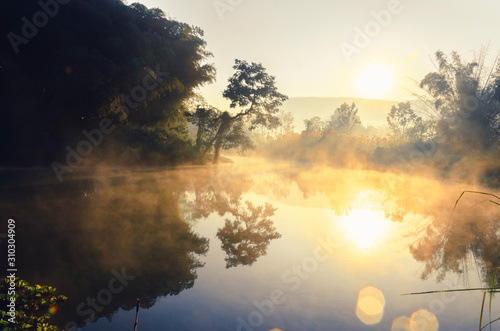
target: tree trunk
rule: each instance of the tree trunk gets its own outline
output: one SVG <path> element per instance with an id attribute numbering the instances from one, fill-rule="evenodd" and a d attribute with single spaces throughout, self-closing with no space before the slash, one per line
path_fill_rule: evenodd
<path id="1" fill-rule="evenodd" d="M 230 116 L 228 112 L 224 112 L 221 116 L 220 121 L 221 119 L 221 123 L 218 130 L 215 138 L 214 149 L 214 158 L 213 162 L 214 164 L 218 163 L 220 155 L 220 151 L 223 143 L 224 137 L 231 128 L 234 118 Z"/>

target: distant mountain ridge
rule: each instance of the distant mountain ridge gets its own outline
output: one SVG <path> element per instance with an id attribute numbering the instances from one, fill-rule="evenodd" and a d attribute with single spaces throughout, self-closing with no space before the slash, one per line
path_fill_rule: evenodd
<path id="1" fill-rule="evenodd" d="M 301 132 L 304 128 L 304 120 L 315 116 L 319 116 L 324 120 L 329 120 L 331 116 L 339 106 L 345 102 L 349 104 L 354 102 L 359 110 L 358 113 L 364 126 L 368 125 L 379 126 L 387 124 L 386 119 L 388 113 L 393 105 L 397 105 L 400 101 L 396 101 L 373 99 L 369 99 L 350 97 L 292 97 L 283 104 L 284 110 L 293 114 L 295 118 L 295 130 Z"/>

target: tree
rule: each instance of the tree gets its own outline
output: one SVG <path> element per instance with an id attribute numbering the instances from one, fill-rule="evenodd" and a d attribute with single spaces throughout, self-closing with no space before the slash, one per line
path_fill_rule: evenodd
<path id="1" fill-rule="evenodd" d="M 358 110 L 355 105 L 355 103 L 349 106 L 345 101 L 335 112 L 328 124 L 327 131 L 334 130 L 341 133 L 348 134 L 348 135 L 352 133 L 353 128 L 357 125 L 361 124 L 361 120 L 357 114 Z"/>
<path id="2" fill-rule="evenodd" d="M 396 106 L 392 106 L 391 110 L 387 117 L 388 124 L 393 136 L 399 140 L 406 140 L 410 139 L 417 140 L 423 140 L 427 126 L 420 116 L 416 115 L 409 101 L 404 103 L 400 103 Z"/>
<path id="3" fill-rule="evenodd" d="M 279 117 L 281 124 L 281 135 L 285 135 L 293 132 L 295 127 L 293 124 L 294 122 L 294 117 L 292 113 L 290 112 L 280 111 L 279 113 Z"/>
<path id="4" fill-rule="evenodd" d="M 60 14 L 50 18 L 50 23 L 26 44 L 12 45 L 7 37 L 0 40 L 0 109 L 5 110 L 0 125 L 0 147 L 3 153 L 0 162 L 4 164 L 49 164 L 66 154 L 65 146 L 83 138 L 82 129 L 89 130 L 98 127 L 99 120 L 104 117 L 115 120 L 115 124 L 126 122 L 139 126 L 160 126 L 166 129 L 173 127 L 182 131 L 184 127 L 180 105 L 197 88 L 215 79 L 215 68 L 206 62 L 212 55 L 207 51 L 202 29 L 170 19 L 158 8 L 149 9 L 143 5 L 136 3 L 127 6 L 122 1 L 110 0 L 73 0 L 59 7 Z M 20 17 L 40 11 L 40 5 L 35 1 L 3 1 L 0 5 L 4 30 L 21 35 Z"/>
<path id="5" fill-rule="evenodd" d="M 210 141 L 215 135 L 216 124 L 221 113 L 218 109 L 208 106 L 203 106 L 199 105 L 193 113 L 187 112 L 184 114 L 189 122 L 197 126 L 196 140 L 195 145 L 199 154 L 206 147 L 207 141 Z"/>
<path id="6" fill-rule="evenodd" d="M 447 56 L 441 51 L 435 52 L 437 71 L 427 74 L 419 85 L 426 93 L 428 97 L 421 97 L 427 106 L 423 111 L 432 121 L 435 128 L 442 138 L 458 140 L 460 144 L 488 147 L 497 142 L 500 136 L 499 127 L 500 106 L 497 93 L 500 80 L 499 70 L 494 76 L 494 69 L 486 70 L 484 65 L 487 49 L 482 49 L 473 61 L 467 62 L 463 61 L 459 54 L 455 52 L 451 52 L 451 58 Z M 493 67 L 497 65 L 496 60 Z"/>
<path id="7" fill-rule="evenodd" d="M 218 163 L 221 147 L 222 149 L 234 124 L 244 120 L 250 123 L 250 130 L 254 130 L 257 126 L 261 125 L 270 128 L 276 128 L 280 123 L 279 119 L 276 115 L 282 103 L 288 99 L 288 97 L 278 92 L 275 81 L 275 77 L 268 74 L 260 63 L 250 63 L 237 59 L 233 67 L 236 71 L 233 76 L 229 79 L 229 85 L 223 93 L 224 97 L 231 101 L 230 108 L 234 108 L 238 107 L 243 108 L 237 114 L 233 115 L 226 111 L 221 114 L 218 118 L 216 135 L 207 144 L 202 156 L 214 145 L 214 163 Z M 237 136 L 242 137 L 240 129 L 238 136 L 233 135 L 233 138 Z M 233 141 L 233 145 L 238 141 Z"/>
<path id="8" fill-rule="evenodd" d="M 251 265 L 261 256 L 266 254 L 267 248 L 272 240 L 282 237 L 276 230 L 273 223 L 269 218 L 273 216 L 276 209 L 270 204 L 263 206 L 254 206 L 251 202 L 247 201 L 246 203 L 248 211 L 238 208 L 230 212 L 236 217 L 235 221 L 226 220 L 224 227 L 218 229 L 217 236 L 221 241 L 221 247 L 226 253 L 226 268 L 235 267 L 239 265 Z"/>
<path id="9" fill-rule="evenodd" d="M 306 119 L 305 118 L 304 123 L 306 127 L 305 130 L 305 135 L 309 135 L 316 132 L 322 132 L 325 128 L 325 122 L 319 116 L 315 116 L 310 119 Z"/>

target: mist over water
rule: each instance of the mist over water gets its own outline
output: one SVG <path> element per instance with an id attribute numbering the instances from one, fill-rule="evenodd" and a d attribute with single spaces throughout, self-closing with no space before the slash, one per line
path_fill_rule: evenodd
<path id="1" fill-rule="evenodd" d="M 69 298 L 53 318 L 62 327 L 71 321 L 89 330 L 108 329 L 102 317 L 129 328 L 132 324 L 136 298 L 140 298 L 143 311 L 140 322 L 145 330 L 156 324 L 196 331 L 205 320 L 207 330 L 236 330 L 239 316 L 245 319 L 254 309 L 252 301 L 266 299 L 275 287 L 285 292 L 287 299 L 262 325 L 279 325 L 285 330 L 297 330 L 308 327 L 319 329 L 334 322 L 356 330 L 362 323 L 356 318 L 353 301 L 363 286 L 377 286 L 385 295 L 384 320 L 371 328 L 385 331 L 402 310 L 407 309 L 406 316 L 415 311 L 415 299 L 423 307 L 435 298 L 429 297 L 399 297 L 404 293 L 470 285 L 487 286 L 495 267 L 500 265 L 498 206 L 488 201 L 491 197 L 466 193 L 453 211 L 456 200 L 464 189 L 482 191 L 486 189 L 431 178 L 384 172 L 313 167 L 306 168 L 284 163 L 269 163 L 258 159 L 236 158 L 236 163 L 202 167 L 190 166 L 173 169 L 150 168 L 141 170 L 107 169 L 100 171 L 81 171 L 59 184 L 42 170 L 3 171 L 1 212 L 18 221 L 19 276 L 27 281 L 54 286 Z M 103 296 L 96 309 L 85 301 L 107 287 L 117 271 L 129 276 L 127 284 L 107 302 Z M 328 261 L 314 268 L 301 265 L 313 251 L 318 239 L 333 242 Z M 438 320 L 453 325 L 453 319 L 468 313 L 469 299 L 457 299 Z M 294 265 L 302 266 L 305 277 L 287 271 Z M 156 308 L 166 305 L 170 311 L 162 316 Z M 325 289 L 338 291 L 333 297 L 323 296 Z M 344 311 L 342 315 L 330 314 L 332 310 Z M 325 306 L 310 303 L 313 298 Z"/>

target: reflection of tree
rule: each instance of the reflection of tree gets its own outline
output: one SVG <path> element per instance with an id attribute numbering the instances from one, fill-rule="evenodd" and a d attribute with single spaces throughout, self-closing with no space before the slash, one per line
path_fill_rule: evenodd
<path id="1" fill-rule="evenodd" d="M 442 280 L 448 272 L 467 273 L 469 261 L 473 260 L 481 275 L 482 280 L 486 283 L 490 283 L 495 268 L 500 266 L 500 221 L 498 217 L 498 206 L 483 205 L 479 206 L 470 206 L 457 209 L 448 226 L 448 218 L 443 215 L 436 215 L 433 222 L 429 225 L 421 239 L 411 246 L 410 250 L 415 259 L 424 263 L 425 267 L 421 278 L 427 279 L 432 273 L 437 273 L 438 280 Z"/>
<path id="2" fill-rule="evenodd" d="M 410 248 L 413 257 L 425 265 L 422 277 L 427 278 L 436 272 L 438 279 L 443 279 L 448 272 L 465 273 L 472 260 L 478 269 L 484 282 L 490 282 L 495 267 L 500 267 L 500 223 L 497 205 L 490 204 L 474 205 L 484 200 L 481 196 L 469 196 L 461 201 L 448 227 L 448 223 L 456 197 L 450 196 L 449 192 L 456 191 L 456 187 L 423 177 L 400 176 L 390 173 L 336 169 L 323 169 L 319 171 L 300 171 L 294 176 L 287 176 L 286 180 L 293 179 L 297 184 L 305 199 L 318 194 L 329 199 L 331 208 L 337 215 L 348 214 L 355 205 L 358 194 L 364 191 L 374 192 L 380 196 L 379 205 L 384 211 L 386 218 L 394 222 L 408 222 L 409 235 L 416 237 Z M 364 208 L 363 203 L 356 208 Z"/>
<path id="3" fill-rule="evenodd" d="M 251 188 L 255 181 L 249 177 L 249 173 L 245 172 L 239 167 L 230 167 L 226 169 L 202 170 L 203 176 L 194 176 L 190 178 L 190 192 L 186 192 L 180 204 L 180 212 L 183 218 L 190 221 L 208 217 L 211 213 L 216 213 L 221 216 L 228 215 L 234 216 L 234 221 L 227 219 L 224 227 L 218 230 L 217 237 L 222 241 L 222 248 L 227 254 L 226 260 L 227 268 L 242 265 L 251 265 L 261 256 L 266 254 L 267 248 L 271 241 L 282 236 L 276 232 L 270 217 L 274 215 L 275 209 L 269 204 L 262 206 L 255 206 L 249 201 L 242 207 L 241 198 L 243 193 Z M 279 179 L 275 175 L 270 178 Z"/>
<path id="4" fill-rule="evenodd" d="M 225 259 L 226 263 L 226 268 L 235 267 L 239 265 L 251 265 L 261 256 L 266 254 L 267 247 L 273 239 L 282 237 L 276 230 L 270 217 L 274 215 L 275 209 L 272 205 L 268 204 L 264 206 L 254 206 L 251 202 L 247 201 L 246 203 L 248 211 L 240 208 L 236 208 L 230 211 L 237 218 L 233 221 L 227 219 L 223 228 L 218 229 L 217 236 L 221 241 L 221 248 L 225 251 L 227 255 Z"/>
<path id="5" fill-rule="evenodd" d="M 18 221 L 18 251 L 20 276 L 32 282 L 52 284 L 69 298 L 54 318 L 56 323 L 63 328 L 70 320 L 81 326 L 92 317 L 85 308 L 78 312 L 77 306 L 86 302 L 88 297 L 96 297 L 98 292 L 108 288 L 113 269 L 134 277 L 119 293 L 113 292 L 113 298 L 109 303 L 102 305 L 98 303 L 99 309 L 93 309 L 96 318 L 105 317 L 110 318 L 120 308 L 127 310 L 135 308 L 136 298 L 140 298 L 142 307 L 148 308 L 153 306 L 159 297 L 175 295 L 194 286 L 198 269 L 204 265 L 197 257 L 208 251 L 208 240 L 194 233 L 189 225 L 180 217 L 178 209 L 178 197 L 184 190 L 184 183 L 177 179 L 139 178 L 114 178 L 101 182 L 97 180 L 73 181 L 69 179 L 55 189 L 48 186 L 38 185 L 30 191 L 13 189 L 9 198 L 0 200 L 0 210 Z M 82 195 L 81 191 L 94 193 Z"/>

